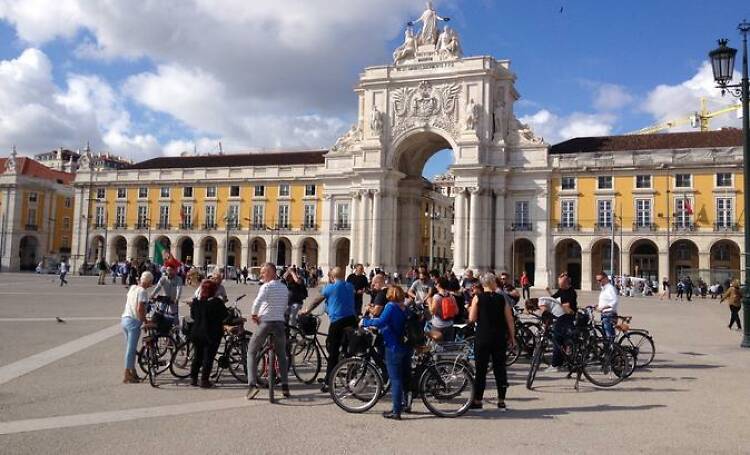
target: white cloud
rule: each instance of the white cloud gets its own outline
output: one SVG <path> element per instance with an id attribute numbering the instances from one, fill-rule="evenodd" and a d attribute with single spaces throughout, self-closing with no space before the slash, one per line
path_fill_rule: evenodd
<path id="1" fill-rule="evenodd" d="M 737 103 L 737 100 L 729 95 L 722 97 L 719 89 L 716 90 L 711 67 L 709 62 L 704 62 L 693 77 L 675 85 L 661 84 L 648 93 L 642 105 L 642 109 L 651 115 L 656 123 L 677 120 L 682 120 L 681 125 L 669 131 L 681 131 L 694 130 L 687 120 L 692 113 L 700 110 L 700 99 L 705 96 L 708 110 L 713 111 Z M 710 128 L 715 129 L 726 126 L 739 127 L 740 121 L 735 113 L 729 113 L 713 118 L 710 122 Z M 735 71 L 735 80 L 739 80 L 740 74 Z"/>
<path id="2" fill-rule="evenodd" d="M 159 149 L 156 139 L 151 136 L 133 134 L 129 115 L 117 94 L 106 82 L 97 77 L 72 74 L 67 75 L 67 89 L 62 89 L 55 85 L 52 76 L 52 65 L 47 56 L 39 49 L 25 49 L 17 59 L 0 61 L 0 145 L 7 148 L 15 143 L 23 153 L 35 153 L 46 151 L 58 146 L 72 147 L 90 141 L 94 147 L 121 154 L 156 153 Z"/>
<path id="3" fill-rule="evenodd" d="M 633 97 L 624 87 L 620 85 L 604 83 L 596 86 L 594 94 L 593 106 L 598 110 L 607 112 L 616 111 L 628 105 L 633 101 Z"/>
<path id="4" fill-rule="evenodd" d="M 543 137 L 547 142 L 552 144 L 575 137 L 588 136 L 605 136 L 611 133 L 616 117 L 611 114 L 590 114 L 577 112 L 567 115 L 561 116 L 542 108 L 534 114 L 521 117 L 519 121 L 529 124 L 534 132 L 539 136 Z"/>

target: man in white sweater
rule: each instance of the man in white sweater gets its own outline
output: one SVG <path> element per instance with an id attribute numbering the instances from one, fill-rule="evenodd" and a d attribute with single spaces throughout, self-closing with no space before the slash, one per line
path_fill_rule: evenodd
<path id="1" fill-rule="evenodd" d="M 619 297 L 616 289 L 609 279 L 608 275 L 603 271 L 596 274 L 596 279 L 601 287 L 597 308 L 602 314 L 601 319 L 604 332 L 609 341 L 613 341 L 615 337 L 615 326 L 617 322 L 617 314 L 619 306 Z"/>
<path id="2" fill-rule="evenodd" d="M 251 318 L 259 326 L 250 341 L 247 362 L 248 366 L 249 388 L 246 398 L 251 401 L 259 392 L 257 372 L 257 366 L 258 356 L 266 342 L 267 338 L 272 335 L 273 347 L 279 364 L 282 386 L 282 392 L 285 397 L 289 397 L 286 345 L 285 320 L 285 315 L 288 305 L 289 294 L 287 286 L 278 279 L 275 263 L 265 263 L 261 270 L 261 279 L 264 283 L 261 287 L 251 309 Z"/>

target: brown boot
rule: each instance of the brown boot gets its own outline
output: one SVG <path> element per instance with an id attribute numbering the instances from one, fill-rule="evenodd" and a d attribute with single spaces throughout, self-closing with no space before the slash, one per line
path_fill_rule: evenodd
<path id="1" fill-rule="evenodd" d="M 124 378 L 122 382 L 125 383 L 130 383 L 131 379 L 131 373 L 129 369 L 125 369 L 124 374 Z"/>
<path id="2" fill-rule="evenodd" d="M 141 382 L 142 380 L 142 378 L 138 376 L 137 371 L 137 369 L 133 368 L 131 371 L 132 376 L 136 383 L 137 382 Z"/>

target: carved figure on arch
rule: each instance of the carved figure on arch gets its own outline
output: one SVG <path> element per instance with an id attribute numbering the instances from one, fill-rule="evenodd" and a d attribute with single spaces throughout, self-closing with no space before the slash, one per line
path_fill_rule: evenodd
<path id="1" fill-rule="evenodd" d="M 422 27 L 418 39 L 418 45 L 436 44 L 438 39 L 438 29 L 437 22 L 442 21 L 447 22 L 451 18 L 439 16 L 432 6 L 432 1 L 427 1 L 425 10 L 418 19 L 409 22 L 408 25 L 412 26 L 418 22 L 422 22 Z"/>
<path id="2" fill-rule="evenodd" d="M 371 114 L 370 123 L 370 127 L 374 135 L 379 137 L 383 134 L 384 118 L 384 113 L 378 110 L 377 106 L 374 106 Z"/>
<path id="3" fill-rule="evenodd" d="M 446 60 L 454 58 L 460 58 L 462 53 L 458 36 L 456 32 L 451 27 L 445 26 L 438 40 L 437 50 L 438 56 L 441 60 Z"/>
<path id="4" fill-rule="evenodd" d="M 362 140 L 362 133 L 355 123 L 346 134 L 338 139 L 334 145 L 330 150 L 334 152 L 347 151 L 354 145 Z"/>
<path id="5" fill-rule="evenodd" d="M 17 154 L 15 145 L 14 144 L 10 155 L 6 161 L 5 166 L 5 173 L 10 174 L 15 174 L 17 170 L 17 166 L 16 161 Z"/>
<path id="6" fill-rule="evenodd" d="M 411 26 L 408 26 L 405 33 L 404 43 L 394 51 L 393 56 L 395 66 L 405 60 L 416 57 L 417 45 L 417 38 L 415 37 Z"/>
<path id="7" fill-rule="evenodd" d="M 475 104 L 473 97 L 467 105 L 466 110 L 466 116 L 465 125 L 467 130 L 476 130 L 478 126 L 479 122 L 481 116 L 482 108 L 481 104 Z"/>

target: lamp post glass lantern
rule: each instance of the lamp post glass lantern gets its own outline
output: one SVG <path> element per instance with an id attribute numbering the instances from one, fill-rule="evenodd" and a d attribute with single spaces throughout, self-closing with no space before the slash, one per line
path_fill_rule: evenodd
<path id="1" fill-rule="evenodd" d="M 750 23 L 745 20 L 737 26 L 743 40 L 742 77 L 740 84 L 729 84 L 733 78 L 735 57 L 737 50 L 727 46 L 728 40 L 724 39 L 719 40 L 719 47 L 709 53 L 715 80 L 723 95 L 728 92 L 734 96 L 741 98 L 743 117 L 743 149 L 744 191 L 744 230 L 745 288 L 742 302 L 743 312 L 744 332 L 741 346 L 750 348 L 750 100 L 750 84 L 748 78 L 748 59 L 747 36 L 750 31 Z"/>

